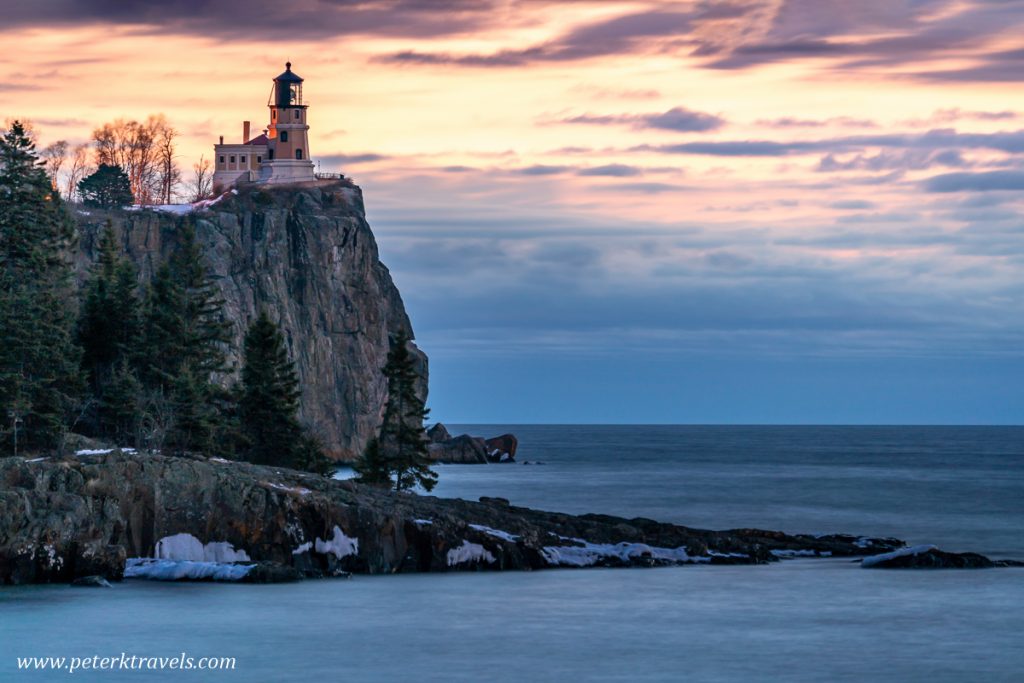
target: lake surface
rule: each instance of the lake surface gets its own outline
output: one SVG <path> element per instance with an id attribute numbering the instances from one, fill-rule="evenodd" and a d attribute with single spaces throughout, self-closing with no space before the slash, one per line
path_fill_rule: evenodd
<path id="1" fill-rule="evenodd" d="M 973 681 L 1020 681 L 1024 657 L 1024 569 L 919 572 L 864 570 L 844 559 L 788 561 L 761 567 L 709 567 L 384 576 L 266 586 L 125 582 L 108 590 L 37 586 L 0 589 L 0 680 L 92 680 L 387 681 Z M 543 465 L 443 466 L 436 494 L 474 499 L 481 495 L 501 495 L 521 505 L 571 512 L 604 512 L 716 528 L 755 526 L 797 532 L 844 532 L 889 536 L 1024 560 L 1024 428 L 475 426 L 465 430 L 488 436 L 511 430 L 521 438 L 519 460 L 542 461 Z M 16 656 L 115 656 L 236 657 L 234 672 L 17 672 Z"/>

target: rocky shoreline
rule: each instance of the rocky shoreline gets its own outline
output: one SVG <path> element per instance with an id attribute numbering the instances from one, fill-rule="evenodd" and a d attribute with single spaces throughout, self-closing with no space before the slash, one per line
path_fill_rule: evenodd
<path id="1" fill-rule="evenodd" d="M 795 557 L 874 557 L 867 567 L 986 567 L 1020 565 L 972 554 L 945 553 L 931 546 L 908 548 L 898 539 L 837 534 L 824 536 L 796 535 L 756 529 L 702 530 L 645 519 L 627 519 L 597 514 L 573 515 L 515 507 L 504 499 L 482 498 L 477 502 L 393 492 L 284 469 L 202 457 L 177 457 L 114 451 L 62 458 L 0 458 L 0 584 L 67 582 L 93 576 L 115 581 L 127 577 L 268 582 L 363 573 L 434 572 L 492 570 L 535 570 L 562 567 L 623 567 L 704 564 L 763 564 Z"/>

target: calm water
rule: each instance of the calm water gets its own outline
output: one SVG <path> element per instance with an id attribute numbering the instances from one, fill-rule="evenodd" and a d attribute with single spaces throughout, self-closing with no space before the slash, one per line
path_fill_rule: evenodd
<path id="1" fill-rule="evenodd" d="M 38 587 L 0 589 L 0 680 L 92 680 L 431 681 L 1021 681 L 1024 658 L 1024 570 L 909 572 L 865 571 L 843 560 L 797 560 L 764 567 L 705 567 L 370 577 L 275 586 L 125 583 L 108 590 Z M 796 531 L 889 534 L 951 548 L 1024 559 L 1024 428 L 898 428 L 512 427 L 522 440 L 520 459 L 541 460 L 546 465 L 445 466 L 437 493 L 446 496 L 502 495 L 519 504 L 574 512 L 595 511 L 644 516 L 709 527 L 758 526 Z M 196 672 L 17 674 L 14 656 L 118 655 L 122 652 L 147 656 L 236 656 L 237 671 L 210 675 Z M 473 433 L 497 434 L 505 427 L 473 427 Z"/>

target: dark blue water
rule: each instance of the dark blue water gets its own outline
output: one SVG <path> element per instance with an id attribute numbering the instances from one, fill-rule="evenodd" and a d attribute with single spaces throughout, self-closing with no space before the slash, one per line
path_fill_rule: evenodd
<path id="1" fill-rule="evenodd" d="M 845 560 L 796 560 L 763 567 L 711 567 L 388 576 L 273 586 L 125 583 L 108 590 L 43 587 L 0 589 L 0 680 L 23 680 L 366 681 L 929 681 L 1020 681 L 1024 660 L 1024 570 L 903 572 L 863 570 Z M 574 512 L 597 511 L 652 517 L 705 527 L 758 526 L 796 531 L 841 531 L 890 535 L 1001 556 L 1024 558 L 1024 428 L 933 428 L 575 427 L 533 426 L 511 428 L 522 439 L 520 459 L 543 460 L 546 465 L 442 466 L 439 494 L 468 498 L 500 494 L 519 504 Z M 144 656 L 236 656 L 236 671 L 206 675 L 197 672 L 17 674 L 16 655 L 86 656 L 124 652 Z M 488 435 L 510 430 L 497 426 L 470 430 Z"/>
<path id="2" fill-rule="evenodd" d="M 911 543 L 935 543 L 954 550 L 968 550 L 1024 560 L 1024 427 L 882 427 L 451 425 L 451 431 L 488 435 L 513 432 L 521 439 L 518 461 L 543 461 L 543 466 L 517 464 L 498 467 L 443 467 L 437 495 L 450 497 L 503 496 L 520 505 L 577 513 L 593 512 L 646 517 L 699 527 L 719 529 L 756 526 L 763 528 L 812 533 L 842 532 L 899 537 Z"/>

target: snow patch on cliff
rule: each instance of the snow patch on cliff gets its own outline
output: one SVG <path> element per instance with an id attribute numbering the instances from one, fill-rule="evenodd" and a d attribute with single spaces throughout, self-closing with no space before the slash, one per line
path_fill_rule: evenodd
<path id="1" fill-rule="evenodd" d="M 349 538 L 336 524 L 333 528 L 333 537 L 329 540 L 325 541 L 317 537 L 315 543 L 315 548 L 316 552 L 323 554 L 333 553 L 337 559 L 341 559 L 350 555 L 354 555 L 358 553 L 358 538 Z"/>
<path id="2" fill-rule="evenodd" d="M 449 550 L 447 554 L 447 565 L 450 567 L 469 562 L 481 562 L 492 563 L 496 562 L 495 557 L 481 545 L 469 542 L 464 540 L 461 546 Z"/>
<path id="3" fill-rule="evenodd" d="M 510 542 L 516 542 L 519 538 L 519 537 L 508 532 L 491 528 L 486 526 L 475 524 L 469 524 L 468 526 L 473 529 L 477 530 L 497 538 Z"/>
<path id="4" fill-rule="evenodd" d="M 165 537 L 157 541 L 154 558 L 181 561 L 228 563 L 252 560 L 244 550 L 236 550 L 233 545 L 227 542 L 212 542 L 204 544 L 191 534 L 181 533 Z"/>

